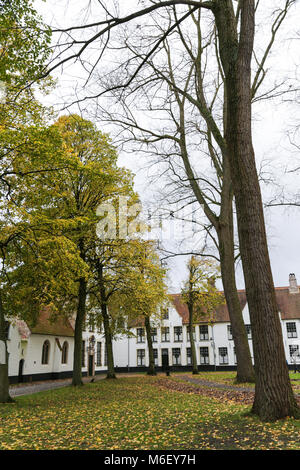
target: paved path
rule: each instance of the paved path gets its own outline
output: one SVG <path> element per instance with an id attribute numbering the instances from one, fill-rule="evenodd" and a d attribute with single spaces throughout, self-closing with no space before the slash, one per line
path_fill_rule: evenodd
<path id="1" fill-rule="evenodd" d="M 255 392 L 255 388 L 249 387 L 244 387 L 227 385 L 222 383 L 215 382 L 203 380 L 203 379 L 186 376 L 178 376 L 176 377 L 180 379 L 188 382 L 193 383 L 204 386 L 223 389 L 230 390 L 232 390 L 242 392 Z M 300 396 L 300 392 L 299 394 L 298 391 L 293 392 L 297 397 Z"/>
<path id="2" fill-rule="evenodd" d="M 27 395 L 40 392 L 45 391 L 51 390 L 68 386 L 70 386 L 72 382 L 72 378 L 68 379 L 59 379 L 51 381 L 44 381 L 14 385 L 10 386 L 9 390 L 11 397 L 14 397 L 23 395 Z M 115 374 L 119 377 L 134 376 L 138 376 L 138 374 L 131 373 L 123 373 L 125 374 L 119 373 L 121 374 Z M 106 374 L 102 374 L 94 377 L 95 382 L 106 378 Z M 82 380 L 85 384 L 91 382 L 91 377 L 83 377 Z"/>
<path id="3" fill-rule="evenodd" d="M 27 395 L 40 392 L 45 391 L 51 390 L 68 386 L 70 386 L 72 382 L 72 379 L 64 379 L 66 380 L 61 379 L 61 380 L 48 381 L 44 381 L 32 383 L 25 383 L 21 385 L 20 384 L 16 386 L 11 386 L 9 390 L 11 397 L 14 397 L 23 395 Z M 87 378 L 85 377 L 82 379 L 84 383 L 92 382 L 90 377 Z M 105 378 L 105 375 L 95 377 L 95 381 L 97 381 Z"/>
<path id="4" fill-rule="evenodd" d="M 239 391 L 244 392 L 254 392 L 254 388 L 248 387 L 243 387 L 228 385 L 221 383 L 203 380 L 203 379 L 186 376 L 177 376 L 177 378 L 178 378 L 185 381 L 197 384 L 204 386 L 223 389 Z"/>

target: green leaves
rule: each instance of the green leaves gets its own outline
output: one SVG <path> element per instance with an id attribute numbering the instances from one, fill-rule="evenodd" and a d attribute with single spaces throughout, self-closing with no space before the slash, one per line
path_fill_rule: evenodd
<path id="1" fill-rule="evenodd" d="M 48 58 L 50 54 L 50 47 L 51 32 L 50 28 L 43 24 L 41 19 L 37 14 L 33 7 L 31 0 L 1 0 L 0 31 L 0 80 L 4 82 L 7 86 L 12 86 L 17 90 L 39 76 L 45 67 L 45 62 Z"/>
<path id="2" fill-rule="evenodd" d="M 194 321 L 198 320 L 205 315 L 208 316 L 208 321 L 214 322 L 214 313 L 217 307 L 225 302 L 224 297 L 217 289 L 214 282 L 220 277 L 219 268 L 214 261 L 209 258 L 205 258 L 192 256 L 187 265 L 189 274 L 188 278 L 182 290 L 182 298 L 193 311 L 193 317 Z"/>

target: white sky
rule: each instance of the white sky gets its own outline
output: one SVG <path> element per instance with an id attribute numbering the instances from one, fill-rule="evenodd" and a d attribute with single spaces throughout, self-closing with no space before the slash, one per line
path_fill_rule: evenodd
<path id="1" fill-rule="evenodd" d="M 292 103 L 280 104 L 280 100 L 275 101 L 264 101 L 254 107 L 253 112 L 254 119 L 253 124 L 254 142 L 258 167 L 262 160 L 269 160 L 277 167 L 276 176 L 279 183 L 285 182 L 288 190 L 296 192 L 299 186 L 300 175 L 292 174 L 288 178 L 284 176 L 282 168 L 291 166 L 297 156 L 286 138 L 286 133 L 292 124 L 299 122 L 299 107 Z M 294 272 L 300 284 L 300 253 L 299 249 L 300 241 L 300 207 L 295 209 L 277 208 L 267 209 L 265 214 L 267 225 L 269 248 L 275 286 L 284 286 L 288 284 L 288 276 L 290 272 Z M 287 20 L 279 36 L 278 42 L 268 62 L 270 69 L 270 80 L 278 81 L 287 77 L 294 77 L 297 72 L 300 38 L 296 41 L 290 39 L 296 37 L 297 25 L 296 11 L 299 18 L 299 2 L 293 13 Z M 61 26 L 69 26 L 78 23 L 78 17 L 83 19 L 88 10 L 83 8 L 90 2 L 79 2 L 75 0 L 37 0 L 34 5 L 48 23 Z M 120 163 L 137 173 L 135 181 L 136 189 L 144 200 L 153 196 L 149 196 L 146 173 L 138 169 L 137 159 L 131 156 L 120 154 Z M 61 93 L 61 89 L 69 89 L 70 84 L 81 83 L 82 75 L 77 67 L 67 67 L 63 76 L 56 74 L 61 88 L 53 93 L 47 98 L 47 102 L 53 104 L 57 102 L 57 94 Z M 169 266 L 170 290 L 174 292 L 179 290 L 185 275 L 184 259 L 180 257 L 172 260 Z M 237 269 L 237 283 L 239 288 L 245 287 L 240 265 Z M 129 13 L 129 5 L 133 6 L 138 2 L 134 0 L 120 2 L 126 9 L 125 14 Z M 271 188 L 262 186 L 264 199 L 268 198 Z M 93 22 L 98 19 L 95 15 L 96 8 L 88 22 Z M 277 4 L 285 4 L 283 0 L 277 0 Z M 108 0 L 107 5 L 113 5 L 113 0 Z M 269 7 L 275 4 L 271 1 Z M 300 163 L 300 154 L 297 159 Z M 69 99 L 75 98 L 69 95 Z M 92 2 L 94 6 L 98 3 Z"/>

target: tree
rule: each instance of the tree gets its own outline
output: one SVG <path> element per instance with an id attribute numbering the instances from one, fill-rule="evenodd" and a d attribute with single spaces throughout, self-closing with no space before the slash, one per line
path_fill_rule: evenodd
<path id="1" fill-rule="evenodd" d="M 112 342 L 113 336 L 118 333 L 130 333 L 130 326 L 133 321 L 143 319 L 146 328 L 150 362 L 148 371 L 150 375 L 155 375 L 150 318 L 157 318 L 159 314 L 159 306 L 167 300 L 164 279 L 165 271 L 161 268 L 159 260 L 152 243 L 138 239 L 136 234 L 134 238 L 110 240 L 95 240 L 95 247 L 88 256 L 88 262 L 93 273 L 89 286 L 92 309 L 101 310 L 101 318 L 103 322 L 107 357 L 107 378 L 115 378 Z M 120 322 L 127 325 L 127 329 L 123 327 L 114 331 L 113 325 Z"/>
<path id="2" fill-rule="evenodd" d="M 226 115 L 226 126 L 224 134 L 228 149 L 227 155 L 236 205 L 240 249 L 251 321 L 253 329 L 253 339 L 256 379 L 255 399 L 253 410 L 262 420 L 274 420 L 289 416 L 299 416 L 299 411 L 292 390 L 286 365 L 281 331 L 269 258 L 261 195 L 256 167 L 252 138 L 251 113 L 252 88 L 251 83 L 251 65 L 255 32 L 255 17 L 256 7 L 255 0 L 241 0 L 237 3 L 230 0 L 193 1 L 189 0 L 171 0 L 157 3 L 124 17 L 108 13 L 107 19 L 94 23 L 93 27 L 98 26 L 98 31 L 82 43 L 75 53 L 61 58 L 51 69 L 81 57 L 90 45 L 107 35 L 107 41 L 103 42 L 104 48 L 109 42 L 111 32 L 118 26 L 142 17 L 161 8 L 187 5 L 191 8 L 186 12 L 160 36 L 128 78 L 127 68 L 123 84 L 115 87 L 120 88 L 126 87 L 138 73 L 148 57 L 154 53 L 161 42 L 174 28 L 200 7 L 209 12 L 218 37 L 218 47 L 224 78 L 225 94 L 224 103 Z M 86 25 L 65 29 L 67 34 L 86 28 Z M 263 63 L 258 76 L 264 73 Z M 94 66 L 90 66 L 90 74 L 94 70 Z M 78 43 L 71 38 L 72 45 Z M 100 97 L 102 90 L 94 96 Z M 102 50 L 99 59 L 104 55 Z M 115 86 L 109 86 L 111 91 Z M 217 133 L 212 136 L 217 139 Z M 290 5 L 295 2 L 286 2 Z"/>
<path id="3" fill-rule="evenodd" d="M 164 165 L 160 171 L 165 177 L 168 170 L 167 184 L 164 191 L 169 190 L 170 205 L 180 201 L 182 206 L 195 200 L 203 210 L 208 222 L 204 228 L 208 238 L 213 241 L 213 247 L 215 255 L 220 261 L 223 286 L 231 322 L 237 360 L 237 382 L 254 382 L 254 372 L 235 279 L 235 262 L 239 255 L 235 253 L 235 245 L 233 205 L 233 195 L 226 143 L 221 131 L 222 126 L 226 127 L 226 117 L 219 96 L 222 91 L 222 70 L 218 72 L 212 87 L 206 86 L 204 81 L 211 82 L 211 70 L 206 71 L 208 54 L 216 49 L 214 30 L 204 41 L 205 32 L 200 26 L 201 10 L 191 15 L 192 20 L 184 30 L 181 25 L 174 29 L 171 36 L 163 39 L 155 57 L 147 59 L 143 69 L 127 89 L 115 93 L 116 109 L 97 106 L 102 118 L 117 125 L 122 131 L 122 145 L 130 145 L 130 150 L 138 151 L 142 150 L 149 157 L 151 167 L 155 158 Z M 135 60 L 143 60 L 145 35 L 142 31 L 138 41 L 135 34 L 132 45 L 130 38 L 126 38 L 126 44 Z M 151 29 L 151 36 L 156 30 L 160 33 L 164 19 L 168 25 L 177 19 L 176 11 L 172 12 L 167 11 L 166 18 L 161 17 L 161 22 Z M 146 109 L 148 118 L 146 125 L 141 111 Z M 196 32 L 195 36 L 190 33 L 194 26 Z M 200 155 L 197 159 L 192 157 L 194 153 Z M 159 112 L 160 119 L 157 124 L 157 117 Z M 163 194 L 164 204 L 167 196 Z"/>
<path id="4" fill-rule="evenodd" d="M 13 122 L 12 115 L 17 122 L 20 117 L 18 112 L 21 108 L 24 118 L 24 96 L 18 98 L 21 89 L 38 74 L 40 74 L 44 63 L 50 52 L 47 46 L 49 45 L 51 33 L 49 28 L 43 28 L 41 20 L 33 9 L 30 0 L 3 0 L 1 4 L 0 27 L 0 123 L 1 138 Z M 5 324 L 5 315 L 2 289 L 0 295 L 0 341 L 1 353 L 0 374 L 0 402 L 12 401 L 9 395 L 8 364 Z M 1 193 L 4 183 L 6 190 L 11 191 L 11 186 L 6 177 L 16 177 L 19 173 L 9 165 L 10 155 L 6 145 L 7 140 L 4 138 L 5 144 L 1 140 L 1 166 L 0 171 Z M 9 233 L 1 234 L 0 246 L 2 255 L 20 232 L 19 228 L 10 228 Z M 33 109 L 28 102 L 28 94 L 33 97 L 30 91 L 27 95 L 27 104 L 26 109 Z M 31 111 L 27 112 L 27 121 Z"/>
<path id="5" fill-rule="evenodd" d="M 86 313 L 86 306 L 88 293 L 88 281 L 91 273 L 87 258 L 88 253 L 93 245 L 96 236 L 96 228 L 99 218 L 96 212 L 99 205 L 131 190 L 132 180 L 130 173 L 126 170 L 117 166 L 117 155 L 107 136 L 96 129 L 95 125 L 77 115 L 61 116 L 53 126 L 59 131 L 63 142 L 63 149 L 66 160 L 73 163 L 64 170 L 55 174 L 49 173 L 44 179 L 44 186 L 47 187 L 51 203 L 49 207 L 49 214 L 56 223 L 61 225 L 65 234 L 76 246 L 81 260 L 86 265 L 88 274 L 73 281 L 77 283 L 77 302 L 76 311 L 74 357 L 73 385 L 81 385 L 81 357 L 82 331 Z"/>
<path id="6" fill-rule="evenodd" d="M 231 2 L 222 1 L 215 5 L 214 15 L 219 36 L 219 50 L 225 77 L 227 116 L 227 126 L 225 136 L 229 150 L 228 155 L 237 210 L 238 225 L 240 248 L 253 334 L 254 361 L 257 380 L 253 410 L 262 420 L 274 420 L 287 416 L 299 416 L 299 411 L 292 390 L 287 369 L 282 338 L 282 334 L 269 258 L 265 228 L 261 195 L 255 163 L 255 156 L 252 142 L 251 123 L 251 61 L 253 50 L 255 10 L 254 1 L 241 1 L 241 20 L 239 37 L 237 32 L 236 20 Z"/>
<path id="7" fill-rule="evenodd" d="M 162 268 L 160 261 L 155 249 L 153 242 L 140 242 L 134 244 L 130 264 L 131 268 L 129 289 L 125 289 L 125 295 L 121 295 L 123 310 L 127 312 L 130 319 L 134 318 L 142 318 L 144 322 L 146 332 L 149 358 L 148 375 L 156 375 L 152 337 L 152 322 L 161 318 L 161 313 L 168 302 L 167 289 L 165 282 L 165 277 L 166 273 L 164 268 Z"/>
<path id="8" fill-rule="evenodd" d="M 200 258 L 192 256 L 187 263 L 188 271 L 188 278 L 182 291 L 182 296 L 185 303 L 187 304 L 189 313 L 189 333 L 191 348 L 192 368 L 193 374 L 198 374 L 198 369 L 195 344 L 193 333 L 193 325 L 198 322 L 205 313 L 211 320 L 214 313 L 217 307 L 224 302 L 224 298 L 222 294 L 218 292 L 215 285 L 215 281 L 219 276 L 218 268 L 215 262 L 210 259 Z"/>

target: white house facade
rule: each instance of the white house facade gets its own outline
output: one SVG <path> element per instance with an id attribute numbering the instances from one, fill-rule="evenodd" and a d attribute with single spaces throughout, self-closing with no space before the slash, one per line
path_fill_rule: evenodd
<path id="1" fill-rule="evenodd" d="M 17 320 L 11 322 L 8 328 L 7 341 L 9 356 L 9 374 L 11 383 L 72 377 L 74 341 L 74 324 L 58 319 L 55 323 L 51 322 L 49 312 L 44 310 L 34 328 L 30 328 L 24 321 Z M 171 298 L 170 306 L 163 319 L 152 323 L 152 339 L 157 370 L 164 370 L 167 365 L 173 370 L 189 370 L 191 365 L 191 357 L 188 327 L 188 311 L 179 294 L 173 294 Z M 194 331 L 197 359 L 199 370 L 234 370 L 236 366 L 236 357 L 229 316 L 225 302 L 216 311 L 212 320 L 203 318 L 199 323 L 195 324 Z M 276 288 L 276 293 L 279 317 L 281 322 L 286 359 L 291 369 L 300 367 L 300 291 L 294 275 L 290 274 L 289 287 Z M 130 372 L 146 370 L 149 360 L 145 329 L 142 322 L 132 326 L 130 335 L 119 336 L 113 340 L 114 361 L 116 372 Z M 82 350 L 82 375 L 94 376 L 96 374 L 105 373 L 107 369 L 104 334 L 88 326 L 83 333 Z M 252 358 L 253 354 L 251 331 L 251 325 L 245 291 L 238 291 Z"/>

